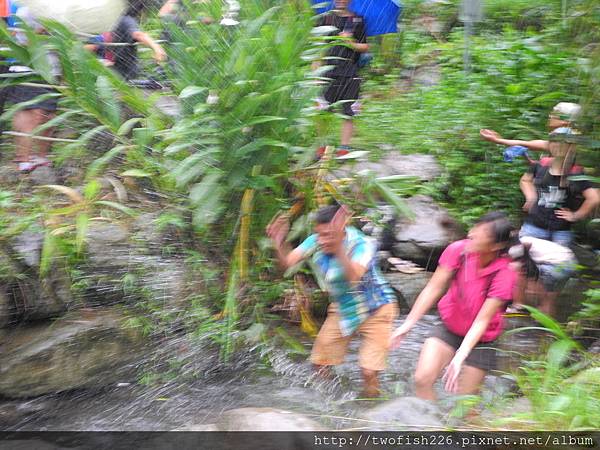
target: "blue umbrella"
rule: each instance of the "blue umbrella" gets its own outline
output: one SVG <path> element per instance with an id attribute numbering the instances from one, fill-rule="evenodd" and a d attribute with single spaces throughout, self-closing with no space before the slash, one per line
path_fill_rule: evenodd
<path id="1" fill-rule="evenodd" d="M 397 32 L 397 22 L 402 10 L 402 6 L 399 0 L 351 0 L 348 9 L 354 13 L 363 17 L 365 22 L 366 36 L 372 36 Z M 334 0 L 312 0 L 318 13 L 323 13 L 334 8 Z"/>

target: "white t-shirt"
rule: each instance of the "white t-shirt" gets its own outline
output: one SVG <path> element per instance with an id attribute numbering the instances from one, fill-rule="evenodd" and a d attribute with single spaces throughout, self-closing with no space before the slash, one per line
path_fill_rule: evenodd
<path id="1" fill-rule="evenodd" d="M 541 239 L 525 236 L 520 238 L 521 243 L 526 244 L 531 244 L 529 252 L 532 259 L 536 264 L 548 264 L 555 265 L 571 263 L 576 263 L 576 259 L 574 253 L 569 248 L 548 240 Z"/>

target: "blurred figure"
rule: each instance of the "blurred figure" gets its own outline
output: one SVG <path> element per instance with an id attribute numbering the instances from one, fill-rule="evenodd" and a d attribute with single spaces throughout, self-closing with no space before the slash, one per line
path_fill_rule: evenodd
<path id="1" fill-rule="evenodd" d="M 568 250 L 573 240 L 572 223 L 585 219 L 600 203 L 600 192 L 587 180 L 572 181 L 569 176 L 583 175 L 583 169 L 573 164 L 575 149 L 574 137 L 571 128 L 561 127 L 554 130 L 550 135 L 548 146 L 551 157 L 545 158 L 531 166 L 521 179 L 520 186 L 526 200 L 523 208 L 527 215 L 520 231 L 521 240 L 535 246 L 532 255 L 537 255 L 541 280 L 540 289 L 537 293 L 542 300 L 540 310 L 553 316 L 555 302 L 560 290 L 560 286 L 571 274 L 569 259 L 556 260 L 557 256 L 569 253 L 559 247 L 550 245 L 554 243 Z M 555 270 L 555 266 L 561 261 L 566 264 L 560 271 Z M 528 237 L 552 242 L 550 243 L 531 241 Z M 549 257 L 551 262 L 545 263 Z"/>
<path id="2" fill-rule="evenodd" d="M 529 157 L 527 150 L 542 151 L 549 152 L 549 140 L 529 140 L 529 141 L 509 139 L 505 139 L 498 133 L 492 130 L 486 129 L 482 129 L 479 134 L 486 140 L 497 144 L 509 146 L 505 153 L 505 161 L 512 162 L 515 156 L 525 156 L 530 163 L 535 163 Z M 561 102 L 554 107 L 549 116 L 547 125 L 550 132 L 561 127 L 568 127 L 573 129 L 577 120 L 581 113 L 581 106 L 575 103 Z"/>
<path id="3" fill-rule="evenodd" d="M 600 195 L 597 189 L 593 188 L 591 183 L 585 180 L 575 181 L 569 180 L 570 176 L 583 174 L 583 168 L 573 164 L 575 152 L 575 136 L 570 128 L 561 127 L 554 130 L 550 135 L 548 146 L 551 157 L 545 158 L 531 166 L 521 179 L 520 186 L 526 200 L 522 209 L 528 213 L 519 235 L 549 240 L 567 247 L 571 244 L 573 237 L 571 230 L 572 223 L 582 220 L 587 217 L 600 202 Z"/>
<path id="4" fill-rule="evenodd" d="M 369 51 L 369 47 L 366 40 L 365 24 L 362 17 L 354 15 L 348 8 L 349 0 L 335 0 L 335 9 L 324 14 L 316 26 L 334 26 L 337 30 L 329 35 L 344 37 L 344 45 L 336 45 L 331 47 L 324 58 L 324 64 L 334 67 L 323 76 L 331 79 L 323 93 L 324 98 L 319 100 L 321 108 L 328 108 L 331 104 L 342 102 L 340 106 L 345 116 L 342 126 L 340 144 L 337 156 L 341 156 L 349 152 L 354 129 L 353 118 L 358 112 L 361 80 L 358 75 L 360 55 Z M 315 63 L 313 69 L 317 68 L 321 63 Z"/>
<path id="5" fill-rule="evenodd" d="M 556 300 L 562 288 L 575 271 L 577 261 L 574 254 L 569 248 L 548 240 L 540 239 L 524 235 L 520 240 L 520 245 L 513 246 L 509 251 L 510 256 L 519 262 L 521 275 L 513 303 L 507 310 L 507 313 L 521 313 L 525 311 L 523 305 L 535 300 L 539 310 L 550 316 L 555 316 L 555 308 Z"/>
<path id="6" fill-rule="evenodd" d="M 15 136 L 16 155 L 15 160 L 18 172 L 29 172 L 40 166 L 49 166 L 48 154 L 51 146 L 51 141 L 35 139 L 29 136 Z M 13 130 L 17 132 L 30 135 L 36 128 L 52 119 L 56 113 L 58 100 L 54 97 L 41 100 L 22 109 L 13 116 Z M 56 91 L 46 88 L 18 85 L 10 88 L 6 95 L 6 101 L 13 104 L 28 102 L 42 95 L 53 93 Z M 25 23 L 37 33 L 43 33 L 44 31 L 40 24 L 34 18 L 27 7 L 19 7 L 16 11 L 16 24 Z M 60 69 L 57 58 L 51 54 L 47 54 L 55 78 L 60 76 Z M 28 67 L 13 65 L 9 70 L 14 73 L 25 73 L 33 71 Z M 22 44 L 27 44 L 26 34 L 19 31 L 16 35 L 17 41 Z M 40 136 L 50 137 L 53 133 L 52 128 L 44 131 Z"/>
<path id="7" fill-rule="evenodd" d="M 319 209 L 316 214 L 314 233 L 293 250 L 286 242 L 289 226 L 287 217 L 281 216 L 267 227 L 267 233 L 274 245 L 281 266 L 287 269 L 308 258 L 312 259 L 326 284 L 332 299 L 328 309 L 327 317 L 316 338 L 311 355 L 311 360 L 319 374 L 327 374 L 331 366 L 343 363 L 351 339 L 356 333 L 361 335 L 359 359 L 364 385 L 363 396 L 374 397 L 380 395 L 378 373 L 385 368 L 393 322 L 398 313 L 395 295 L 377 268 L 376 244 L 357 229 L 347 225 L 349 215 L 344 207 L 333 205 Z"/>
<path id="8" fill-rule="evenodd" d="M 166 60 L 166 54 L 162 47 L 157 43 L 146 33 L 140 30 L 138 21 L 146 7 L 144 0 L 132 0 L 126 13 L 119 21 L 112 32 L 112 41 L 115 43 L 124 43 L 129 45 L 112 47 L 114 56 L 114 69 L 128 80 L 136 78 L 139 72 L 137 47 L 135 44 L 140 43 L 153 50 L 153 57 L 156 62 L 160 63 Z"/>
<path id="9" fill-rule="evenodd" d="M 463 395 L 477 395 L 487 372 L 495 368 L 497 355 L 494 342 L 503 331 L 503 311 L 512 299 L 518 274 L 511 267 L 511 260 L 507 253 L 512 244 L 514 228 L 503 213 L 492 212 L 482 216 L 470 231 L 467 239 L 452 243 L 443 251 L 434 275 L 420 294 L 402 325 L 393 332 L 391 346 L 396 347 L 414 326 L 439 300 L 438 308 L 442 322 L 422 346 L 414 377 L 416 396 L 429 400 L 435 400 L 434 384 L 445 368 L 443 379 L 446 391 Z"/>

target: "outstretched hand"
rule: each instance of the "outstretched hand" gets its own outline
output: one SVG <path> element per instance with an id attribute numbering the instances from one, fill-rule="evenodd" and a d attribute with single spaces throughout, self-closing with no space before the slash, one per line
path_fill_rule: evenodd
<path id="1" fill-rule="evenodd" d="M 410 330 L 410 326 L 405 322 L 392 333 L 390 340 L 390 348 L 393 349 L 397 348 Z"/>
<path id="2" fill-rule="evenodd" d="M 266 233 L 269 238 L 273 241 L 275 245 L 280 246 L 286 238 L 290 228 L 289 223 L 288 216 L 285 214 L 278 214 L 271 222 L 266 228 Z"/>
<path id="3" fill-rule="evenodd" d="M 488 129 L 481 129 L 480 132 L 480 136 L 484 139 L 488 141 L 496 143 L 501 137 L 498 133 L 492 130 Z"/>

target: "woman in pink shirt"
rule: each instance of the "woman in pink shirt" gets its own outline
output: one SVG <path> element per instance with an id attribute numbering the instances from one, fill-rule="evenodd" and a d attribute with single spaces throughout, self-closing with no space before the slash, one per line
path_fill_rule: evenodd
<path id="1" fill-rule="evenodd" d="M 443 379 L 447 391 L 460 394 L 473 394 L 478 393 L 486 372 L 495 367 L 496 353 L 493 342 L 502 332 L 502 313 L 512 298 L 517 276 L 510 266 L 511 260 L 507 253 L 514 235 L 514 228 L 505 215 L 499 212 L 493 212 L 483 216 L 471 230 L 467 239 L 455 242 L 448 246 L 442 254 L 434 275 L 417 299 L 411 311 L 404 322 L 392 335 L 392 347 L 396 347 L 415 324 L 441 298 L 438 307 L 442 323 L 425 342 L 421 351 L 415 374 L 416 395 L 425 399 L 435 400 L 434 383 L 446 367 Z"/>

